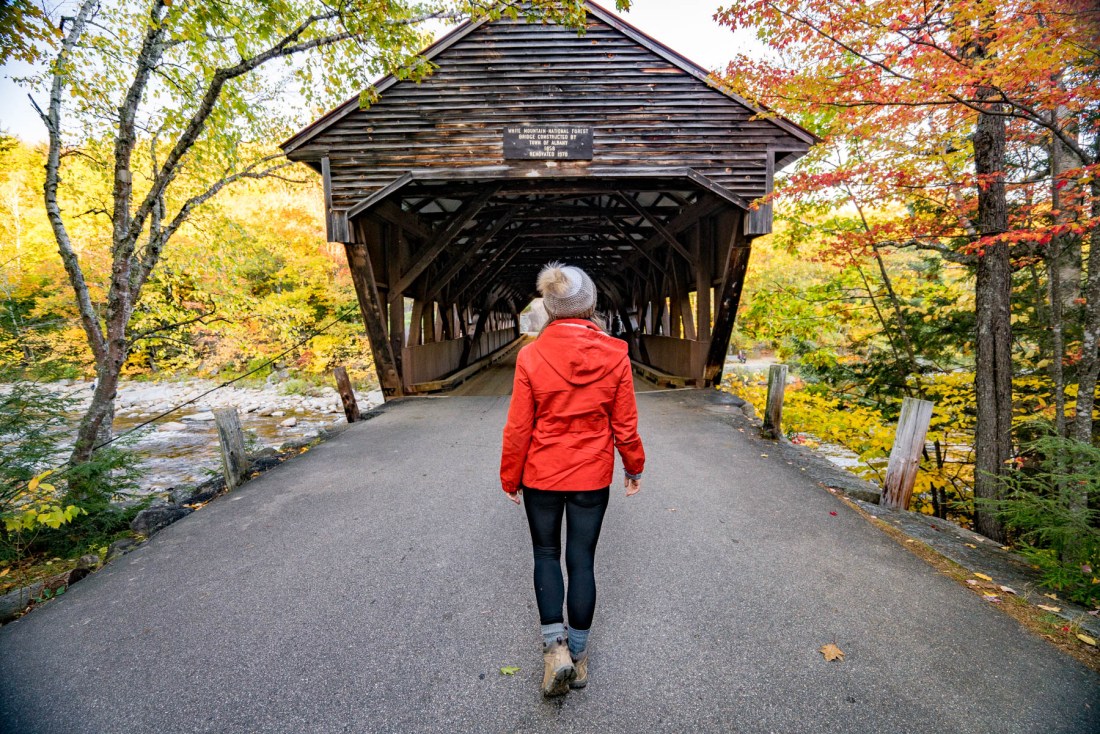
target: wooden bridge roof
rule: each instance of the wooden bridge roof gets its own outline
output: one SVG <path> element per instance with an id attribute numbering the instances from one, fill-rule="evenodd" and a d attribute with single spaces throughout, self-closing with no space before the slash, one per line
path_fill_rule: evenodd
<path id="1" fill-rule="evenodd" d="M 585 34 L 562 26 L 506 20 L 473 22 L 461 26 L 424 52 L 438 69 L 423 82 L 402 81 L 391 74 L 374 85 L 380 101 L 362 110 L 357 97 L 349 100 L 282 144 L 289 158 L 310 163 L 325 174 L 334 241 L 347 241 L 350 233 L 343 224 L 397 192 L 418 192 L 457 191 L 456 182 L 545 178 L 640 179 L 665 177 L 680 181 L 679 195 L 707 190 L 741 207 L 771 190 L 773 172 L 803 154 L 817 138 L 791 121 L 767 114 L 713 81 L 707 71 L 591 1 Z M 594 130 L 591 161 L 517 161 L 504 159 L 502 134 L 505 127 L 518 124 L 589 126 Z M 432 227 L 432 213 L 446 219 L 447 202 L 414 211 Z M 612 226 L 602 225 L 601 234 L 617 235 Z"/>

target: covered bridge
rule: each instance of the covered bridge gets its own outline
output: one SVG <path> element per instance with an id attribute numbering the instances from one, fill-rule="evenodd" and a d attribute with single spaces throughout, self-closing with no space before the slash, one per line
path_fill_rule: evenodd
<path id="1" fill-rule="evenodd" d="M 509 19 L 462 25 L 424 52 L 438 69 L 420 83 L 388 77 L 377 83 L 378 100 L 363 110 L 354 98 L 282 144 L 289 159 L 308 163 L 323 175 L 329 241 L 344 243 L 383 392 L 391 397 L 439 388 L 449 376 L 471 372 L 520 337 L 519 315 L 537 295 L 534 286 L 539 266 L 554 259 L 586 268 L 601 290 L 599 308 L 629 345 L 637 368 L 644 374 L 708 386 L 720 380 L 753 238 L 771 232 L 771 207 L 750 208 L 750 202 L 771 192 L 774 172 L 804 154 L 817 139 L 796 124 L 761 112 L 712 81 L 705 70 L 593 3 L 587 3 L 586 30 Z"/>

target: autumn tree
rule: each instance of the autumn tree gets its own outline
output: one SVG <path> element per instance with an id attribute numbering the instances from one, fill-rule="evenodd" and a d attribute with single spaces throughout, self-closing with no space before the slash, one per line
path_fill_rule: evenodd
<path id="1" fill-rule="evenodd" d="M 739 91 L 817 129 L 829 142 L 818 158 L 785 192 L 794 199 L 819 197 L 821 189 L 844 192 L 848 205 L 907 212 L 843 232 L 834 238 L 839 250 L 862 255 L 901 246 L 926 248 L 975 268 L 976 497 L 996 498 L 1012 452 L 1012 277 L 1022 257 L 1039 257 L 1055 275 L 1050 299 L 1056 316 L 1062 307 L 1081 327 L 1078 354 L 1066 354 L 1064 341 L 1052 346 L 1052 373 L 1073 362 L 1077 383 L 1073 434 L 1084 442 L 1092 439 L 1100 328 L 1100 257 L 1089 257 L 1087 269 L 1073 268 L 1074 257 L 1095 240 L 1100 219 L 1100 186 L 1097 175 L 1097 11 L 1088 4 L 1029 0 L 927 3 L 913 1 L 849 3 L 785 0 L 752 0 L 718 12 L 718 21 L 733 28 L 751 27 L 775 50 L 775 60 L 734 59 L 726 81 Z M 1013 157 L 1011 145 L 1030 139 L 1055 154 L 1025 176 Z M 977 529 L 993 538 L 1004 536 L 995 516 L 978 508 Z M 1037 181 L 1047 186 L 1046 197 L 1031 196 Z M 905 342 L 905 325 L 899 319 L 897 340 Z"/>
<path id="2" fill-rule="evenodd" d="M 109 4 L 86 0 L 59 21 L 60 38 L 48 70 L 33 84 L 32 98 L 49 135 L 44 195 L 47 212 L 95 365 L 97 381 L 91 405 L 81 421 L 71 460 L 80 464 L 110 435 L 119 374 L 132 349 L 131 318 L 167 245 L 199 207 L 236 182 L 277 174 L 287 165 L 273 149 L 277 142 L 336 100 L 369 87 L 369 80 L 391 70 L 408 79 L 430 73 L 430 63 L 417 55 L 428 39 L 426 23 L 523 13 L 575 24 L 584 18 L 583 3 L 572 0 L 507 1 L 481 0 L 268 0 L 256 3 L 125 0 Z M 109 195 L 87 211 L 64 211 L 59 193 L 66 185 L 67 162 L 78 155 L 94 162 L 109 183 Z M 110 273 L 106 283 L 89 282 L 82 260 L 90 251 L 109 253 Z M 71 234 L 73 220 L 92 217 L 99 226 L 98 236 L 75 242 Z"/>

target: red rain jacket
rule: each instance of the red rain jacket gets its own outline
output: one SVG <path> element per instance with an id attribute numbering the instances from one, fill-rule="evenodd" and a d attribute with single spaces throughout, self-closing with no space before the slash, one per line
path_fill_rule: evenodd
<path id="1" fill-rule="evenodd" d="M 609 486 L 614 475 L 614 448 L 618 448 L 626 472 L 640 475 L 644 466 L 644 451 L 637 429 L 637 411 L 627 343 L 606 334 L 588 320 L 560 319 L 548 326 L 536 340 L 519 351 L 509 412 L 504 432 L 500 475 L 503 491 L 511 493 L 524 486 L 542 490 L 589 491 Z"/>

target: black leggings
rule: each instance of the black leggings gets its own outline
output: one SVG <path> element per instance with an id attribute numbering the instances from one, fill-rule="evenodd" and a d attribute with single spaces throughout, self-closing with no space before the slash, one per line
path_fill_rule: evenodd
<path id="1" fill-rule="evenodd" d="M 584 631 L 591 628 L 596 598 L 596 587 L 594 573 L 594 556 L 609 496 L 609 488 L 590 491 L 549 491 L 523 487 L 523 498 L 532 538 L 534 558 L 534 583 L 541 623 L 545 625 L 564 622 L 562 610 L 565 592 L 560 563 L 562 517 L 566 515 L 566 562 L 569 578 L 567 605 L 570 627 Z"/>

